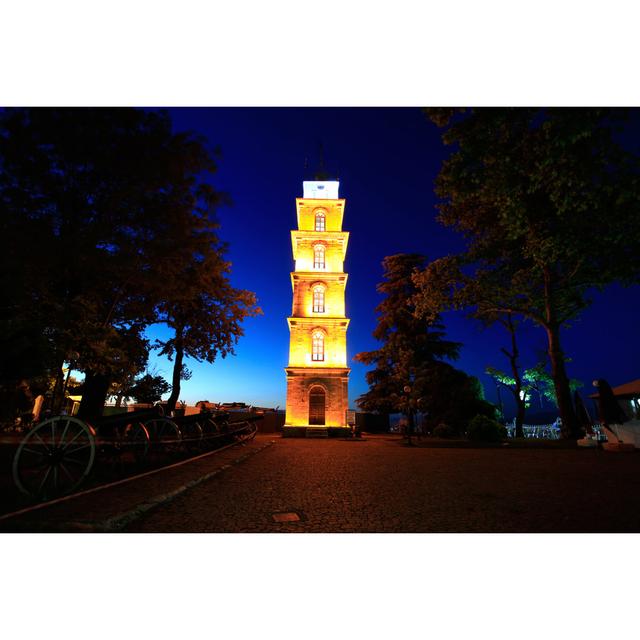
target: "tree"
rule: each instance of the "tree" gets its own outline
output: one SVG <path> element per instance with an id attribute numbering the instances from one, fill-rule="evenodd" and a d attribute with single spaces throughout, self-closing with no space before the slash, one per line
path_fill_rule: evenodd
<path id="1" fill-rule="evenodd" d="M 407 416 L 409 423 L 409 435 L 413 426 L 414 411 L 427 409 L 429 404 L 424 399 L 429 397 L 428 385 L 434 373 L 434 364 L 446 359 L 456 359 L 461 345 L 445 339 L 443 326 L 436 316 L 427 323 L 414 315 L 413 299 L 416 289 L 411 276 L 416 270 L 424 267 L 425 257 L 418 254 L 396 254 L 383 260 L 384 280 L 376 289 L 385 296 L 382 302 L 377 306 L 378 320 L 373 336 L 383 344 L 375 351 L 357 353 L 355 360 L 374 367 L 366 376 L 370 389 L 358 399 L 358 405 L 365 411 L 400 412 Z"/>
<path id="2" fill-rule="evenodd" d="M 48 380 L 51 375 L 55 378 L 55 364 L 49 339 L 34 322 L 21 322 L 19 317 L 0 314 L 0 422 L 12 422 L 19 412 L 28 411 L 31 400 L 29 393 L 25 398 L 25 390 L 34 384 L 41 388 L 41 380 Z"/>
<path id="3" fill-rule="evenodd" d="M 426 415 L 424 421 L 427 427 L 431 431 L 440 424 L 444 424 L 451 428 L 457 435 L 464 435 L 472 419 L 478 415 L 485 416 L 492 419 L 496 419 L 496 407 L 485 399 L 481 383 L 477 378 L 466 373 L 445 362 L 434 362 L 429 368 L 428 375 L 424 380 L 423 388 L 424 392 L 418 403 L 418 408 Z"/>
<path id="4" fill-rule="evenodd" d="M 225 245 L 218 242 L 214 235 L 209 234 L 205 243 L 192 253 L 193 259 L 186 261 L 182 270 L 174 281 L 175 286 L 165 289 L 164 298 L 159 308 L 159 318 L 173 330 L 173 336 L 166 340 L 156 340 L 161 355 L 166 355 L 174 362 L 171 393 L 166 408 L 172 412 L 180 396 L 181 380 L 185 378 L 185 356 L 212 364 L 218 355 L 224 357 L 234 353 L 234 346 L 243 332 L 241 324 L 244 318 L 262 313 L 256 305 L 256 296 L 251 292 L 232 287 L 229 279 L 231 264 L 224 260 Z"/>
<path id="5" fill-rule="evenodd" d="M 506 328 L 510 335 L 511 349 L 501 348 L 502 353 L 508 358 L 511 369 L 511 377 L 498 370 L 491 367 L 487 368 L 486 372 L 494 378 L 496 382 L 504 386 L 512 392 L 516 406 L 515 429 L 515 436 L 522 439 L 524 436 L 523 426 L 525 413 L 527 406 L 527 393 L 524 387 L 518 360 L 519 356 L 519 352 L 516 334 L 517 324 L 510 312 L 499 317 L 498 321 Z M 488 321 L 495 321 L 493 317 L 489 316 Z"/>
<path id="6" fill-rule="evenodd" d="M 534 392 L 537 396 L 541 409 L 543 405 L 543 398 L 557 407 L 558 405 L 553 380 L 550 374 L 546 371 L 544 361 L 531 368 L 525 369 L 518 379 L 503 371 L 492 367 L 487 367 L 486 373 L 495 379 L 497 384 L 508 389 L 514 395 L 514 399 L 519 398 L 521 402 L 517 405 L 525 410 L 531 407 L 531 399 Z M 583 385 L 581 381 L 574 379 L 570 379 L 569 384 L 572 394 Z M 525 437 L 521 427 L 520 432 L 516 431 L 516 437 Z M 518 419 L 516 416 L 516 427 Z"/>
<path id="7" fill-rule="evenodd" d="M 524 371 L 522 376 L 528 393 L 533 392 L 537 394 L 541 407 L 543 398 L 557 407 L 558 403 L 552 376 L 547 372 L 545 362 L 540 362 L 535 366 Z M 572 394 L 584 384 L 580 381 L 573 378 L 569 380 L 569 386 Z"/>
<path id="8" fill-rule="evenodd" d="M 640 269 L 640 205 L 637 197 L 640 171 L 637 157 L 623 148 L 616 140 L 623 112 L 609 109 L 529 109 L 476 109 L 456 114 L 451 110 L 432 110 L 428 113 L 436 124 L 446 128 L 442 139 L 456 148 L 442 167 L 436 182 L 441 222 L 459 231 L 466 240 L 466 252 L 437 260 L 415 278 L 421 292 L 416 308 L 426 317 L 442 310 L 445 298 L 453 308 L 471 307 L 482 314 L 510 314 L 530 319 L 546 331 L 548 355 L 565 438 L 579 436 L 561 342 L 561 330 L 590 304 L 589 293 L 616 280 L 626 283 L 637 282 Z"/>
<path id="9" fill-rule="evenodd" d="M 214 156 L 203 139 L 191 133 L 174 133 L 167 113 L 132 109 L 7 109 L 0 114 L 0 268 L 2 289 L 0 327 L 9 329 L 8 339 L 13 339 L 23 328 L 42 337 L 33 356 L 28 354 L 27 340 L 15 341 L 11 357 L 19 369 L 23 353 L 28 355 L 26 361 L 59 372 L 74 352 L 78 354 L 77 367 L 86 373 L 81 414 L 90 417 L 100 413 L 111 380 L 144 367 L 148 348 L 143 333 L 145 326 L 157 321 L 165 287 L 172 288 L 182 275 L 187 246 L 178 260 L 175 238 L 199 232 L 206 236 L 206 228 L 195 221 L 211 217 L 221 197 L 208 181 L 216 170 Z"/>
<path id="10" fill-rule="evenodd" d="M 172 388 L 167 381 L 161 376 L 147 373 L 136 380 L 132 387 L 128 391 L 126 395 L 133 398 L 137 403 L 154 403 L 160 401 L 162 396 Z"/>

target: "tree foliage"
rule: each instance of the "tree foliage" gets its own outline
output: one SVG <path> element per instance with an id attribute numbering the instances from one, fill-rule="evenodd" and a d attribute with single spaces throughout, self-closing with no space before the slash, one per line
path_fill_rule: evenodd
<path id="1" fill-rule="evenodd" d="M 162 303 L 158 307 L 159 319 L 173 329 L 173 334 L 169 339 L 155 341 L 162 355 L 167 355 L 174 363 L 172 379 L 172 392 L 168 402 L 168 409 L 173 410 L 179 398 L 181 380 L 185 379 L 184 357 L 213 363 L 218 356 L 224 357 L 233 353 L 239 337 L 243 335 L 242 321 L 248 316 L 253 316 L 262 313 L 252 292 L 232 287 L 230 280 L 231 263 L 224 259 L 225 245 L 218 240 L 213 226 L 208 228 L 204 235 L 198 231 L 190 237 L 183 238 L 180 243 L 181 247 L 189 247 L 191 251 L 186 251 L 178 269 L 179 277 L 173 280 L 173 285 L 165 288 Z"/>
<path id="2" fill-rule="evenodd" d="M 418 270 L 424 268 L 426 258 L 418 254 L 399 254 L 386 257 L 383 262 L 384 280 L 377 289 L 385 297 L 375 310 L 379 315 L 373 336 L 383 344 L 375 351 L 358 353 L 354 358 L 358 361 L 375 367 L 366 376 L 370 389 L 358 399 L 358 405 L 366 411 L 399 412 L 406 414 L 411 420 L 415 412 L 426 413 L 432 426 L 443 421 L 457 427 L 467 418 L 491 406 L 481 399 L 477 381 L 444 361 L 457 359 L 460 345 L 445 338 L 444 328 L 438 316 L 426 322 L 415 315 L 414 302 L 416 288 L 411 276 Z M 467 416 L 464 412 L 469 408 L 473 413 Z"/>
<path id="3" fill-rule="evenodd" d="M 150 373 L 146 373 L 135 381 L 132 387 L 127 391 L 126 395 L 132 398 L 139 403 L 154 403 L 160 401 L 162 396 L 171 390 L 171 386 L 161 375 L 154 375 Z"/>
<path id="4" fill-rule="evenodd" d="M 466 240 L 466 252 L 435 261 L 415 279 L 421 291 L 416 302 L 419 313 L 428 318 L 447 308 L 471 308 L 480 315 L 511 314 L 531 319 L 546 331 L 548 353 L 565 436 L 578 436 L 560 337 L 562 328 L 590 304 L 591 292 L 616 280 L 628 283 L 637 282 L 640 269 L 640 205 L 637 197 L 640 173 L 638 159 L 616 141 L 624 112 L 607 109 L 500 109 L 476 109 L 457 114 L 450 110 L 429 111 L 432 121 L 445 128 L 443 139 L 455 149 L 444 163 L 436 182 L 441 222 L 460 232 Z"/>
<path id="5" fill-rule="evenodd" d="M 526 385 L 528 395 L 535 393 L 538 397 L 541 407 L 543 399 L 557 407 L 558 407 L 558 402 L 556 394 L 555 387 L 551 374 L 547 371 L 545 362 L 541 362 L 535 366 L 524 370 L 522 378 Z M 581 381 L 573 378 L 569 380 L 569 386 L 572 394 L 584 385 Z"/>
<path id="6" fill-rule="evenodd" d="M 425 381 L 431 363 L 446 358 L 453 359 L 457 357 L 460 345 L 445 339 L 443 327 L 438 318 L 432 318 L 428 324 L 415 316 L 412 298 L 416 290 L 411 277 L 415 270 L 424 266 L 425 257 L 417 254 L 399 254 L 386 257 L 383 262 L 384 280 L 376 289 L 385 297 L 376 309 L 378 320 L 373 336 L 383 344 L 378 350 L 358 353 L 354 359 L 368 365 L 374 365 L 374 369 L 366 374 L 371 390 L 359 398 L 358 403 L 361 408 L 371 411 L 402 412 L 407 413 L 411 402 L 415 404 L 424 391 Z M 404 391 L 405 386 L 412 389 L 408 392 Z"/>
<path id="7" fill-rule="evenodd" d="M 99 413 L 111 381 L 129 382 L 146 364 L 149 346 L 143 332 L 148 325 L 168 318 L 169 297 L 181 286 L 188 286 L 185 264 L 207 254 L 220 250 L 213 213 L 223 197 L 210 183 L 216 169 L 215 156 L 203 138 L 191 133 L 174 133 L 167 113 L 128 109 L 7 109 L 0 114 L 0 282 L 1 286 L 0 335 L 9 345 L 9 363 L 3 363 L 1 385 L 9 387 L 19 378 L 57 370 L 76 353 L 76 367 L 87 374 L 81 411 L 87 415 Z M 211 316 L 212 326 L 217 327 L 215 314 Z"/>
<path id="8" fill-rule="evenodd" d="M 417 404 L 418 410 L 424 414 L 424 423 L 428 430 L 432 430 L 439 424 L 445 424 L 449 427 L 458 435 L 463 435 L 466 431 L 471 420 L 478 415 L 482 415 L 492 419 L 496 418 L 496 407 L 491 403 L 485 400 L 481 382 L 475 377 L 470 375 L 446 362 L 436 362 L 430 368 L 430 374 L 424 381 L 423 394 Z"/>

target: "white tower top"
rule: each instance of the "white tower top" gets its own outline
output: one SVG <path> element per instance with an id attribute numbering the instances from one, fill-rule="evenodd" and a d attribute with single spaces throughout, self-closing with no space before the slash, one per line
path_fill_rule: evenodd
<path id="1" fill-rule="evenodd" d="M 316 199 L 338 199 L 339 183 L 338 181 L 303 181 L 303 198 Z"/>

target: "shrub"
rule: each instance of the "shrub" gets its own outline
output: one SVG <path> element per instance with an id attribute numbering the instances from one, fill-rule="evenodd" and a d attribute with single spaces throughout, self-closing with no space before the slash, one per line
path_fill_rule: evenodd
<path id="1" fill-rule="evenodd" d="M 432 436 L 439 438 L 446 438 L 444 439 L 452 438 L 456 436 L 456 432 L 448 424 L 440 423 L 434 428 Z"/>
<path id="2" fill-rule="evenodd" d="M 507 437 L 507 431 L 505 427 L 493 419 L 483 415 L 476 415 L 470 422 L 468 427 L 467 434 L 469 440 L 487 442 L 499 442 Z"/>

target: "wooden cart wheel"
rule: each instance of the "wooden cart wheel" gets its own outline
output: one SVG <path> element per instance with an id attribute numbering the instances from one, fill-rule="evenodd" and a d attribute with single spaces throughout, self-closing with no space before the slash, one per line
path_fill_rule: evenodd
<path id="1" fill-rule="evenodd" d="M 127 450 L 131 451 L 137 463 L 142 463 L 146 458 L 149 451 L 150 441 L 149 432 L 143 423 L 139 422 L 134 422 L 126 426 L 124 434 L 124 441 Z"/>
<path id="2" fill-rule="evenodd" d="M 237 430 L 236 437 L 240 439 L 247 439 L 251 433 L 253 426 L 249 421 L 245 421 L 245 422 L 238 425 Z"/>
<path id="3" fill-rule="evenodd" d="M 201 449 L 203 445 L 204 432 L 201 425 L 197 422 L 192 422 L 183 425 L 181 429 L 184 443 L 186 448 L 191 451 L 197 451 Z"/>
<path id="4" fill-rule="evenodd" d="M 95 432 L 91 426 L 75 417 L 65 416 L 58 416 L 44 421 L 32 428 L 22 440 L 13 459 L 13 475 L 14 483 L 20 491 L 34 498 L 45 500 L 69 493 L 75 490 L 89 474 L 94 462 L 96 445 Z"/>
<path id="5" fill-rule="evenodd" d="M 202 423 L 203 430 L 205 434 L 205 437 L 217 436 L 219 432 L 219 428 L 216 422 L 212 418 L 208 418 Z"/>
<path id="6" fill-rule="evenodd" d="M 213 442 L 213 438 L 217 435 L 217 428 L 214 422 L 209 417 L 203 416 L 198 422 L 202 430 L 203 435 L 201 448 L 205 448 Z"/>
<path id="7" fill-rule="evenodd" d="M 182 434 L 177 424 L 168 418 L 161 417 L 154 418 L 144 423 L 149 435 L 151 442 L 153 448 L 162 450 L 171 453 L 179 451 L 182 445 Z"/>

